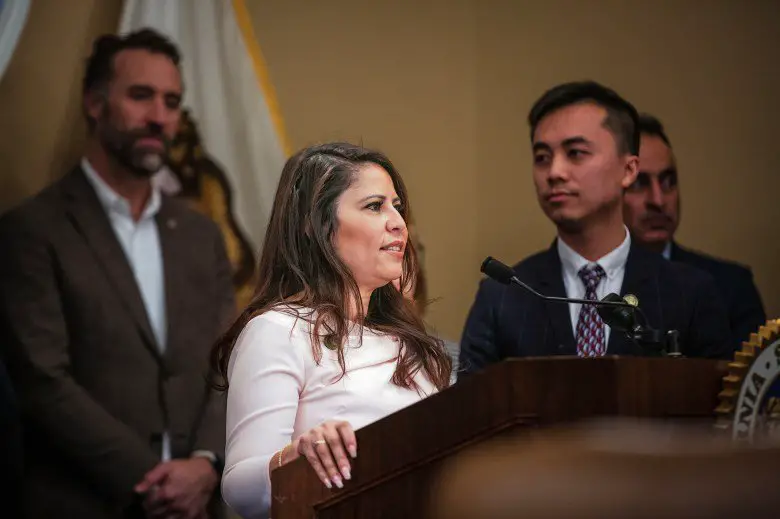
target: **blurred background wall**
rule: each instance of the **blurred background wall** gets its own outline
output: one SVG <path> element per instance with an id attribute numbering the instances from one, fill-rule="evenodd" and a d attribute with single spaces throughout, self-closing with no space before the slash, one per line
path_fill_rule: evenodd
<path id="1" fill-rule="evenodd" d="M 559 82 L 589 78 L 605 83 L 665 123 L 678 158 L 683 207 L 679 241 L 688 246 L 751 265 L 770 317 L 780 317 L 780 236 L 775 234 L 780 211 L 777 200 L 780 147 L 775 143 L 780 104 L 780 3 L 773 0 L 544 0 L 404 0 L 377 2 L 354 0 L 248 0 L 247 5 L 274 84 L 290 140 L 295 148 L 323 140 L 348 139 L 382 149 L 396 162 L 410 189 L 415 216 L 426 248 L 430 295 L 439 300 L 430 307 L 429 320 L 446 336 L 457 340 L 478 283 L 480 261 L 489 254 L 511 263 L 550 244 L 555 232 L 537 205 L 530 174 L 531 159 L 525 114 L 542 91 Z M 80 112 L 80 82 L 83 63 L 95 35 L 116 30 L 121 0 L 33 0 L 26 29 L 0 86 L 0 209 L 4 211 L 66 171 L 77 160 L 85 131 Z"/>

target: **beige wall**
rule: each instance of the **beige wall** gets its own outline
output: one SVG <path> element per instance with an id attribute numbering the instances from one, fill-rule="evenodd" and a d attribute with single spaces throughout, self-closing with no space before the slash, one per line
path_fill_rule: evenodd
<path id="1" fill-rule="evenodd" d="M 488 254 L 513 262 L 549 244 L 555 232 L 539 210 L 532 190 L 526 113 L 534 99 L 553 83 L 590 77 L 611 85 L 643 109 L 664 119 L 678 154 L 684 207 L 679 237 L 682 243 L 752 265 L 770 315 L 780 317 L 780 274 L 774 267 L 780 252 L 772 227 L 779 217 L 775 180 L 780 148 L 773 143 L 780 88 L 780 10 L 775 1 L 571 0 L 407 0 L 391 2 L 285 0 L 247 1 L 294 147 L 336 138 L 360 141 L 385 150 L 400 168 L 410 188 L 416 217 L 427 247 L 431 294 L 441 299 L 431 307 L 430 318 L 447 337 L 458 338 L 479 278 L 479 262 Z M 1 210 L 43 186 L 76 156 L 83 136 L 78 104 L 81 64 L 94 34 L 115 28 L 120 0 L 82 0 L 75 2 L 36 0 L 18 52 L 0 86 Z"/>
<path id="2" fill-rule="evenodd" d="M 664 121 L 678 157 L 683 210 L 678 238 L 681 243 L 751 265 L 771 317 L 780 317 L 780 272 L 777 268 L 780 241 L 772 238 L 780 213 L 776 191 L 780 148 L 776 143 L 776 122 L 780 112 L 780 29 L 780 3 L 769 1 L 708 0 L 702 1 L 549 0 L 544 2 L 491 1 L 481 4 L 477 25 L 479 117 L 477 146 L 480 164 L 493 164 L 479 193 L 480 231 L 490 228 L 489 221 L 497 222 L 494 233 L 481 232 L 477 247 L 507 259 L 520 258 L 548 243 L 553 230 L 536 205 L 530 174 L 531 159 L 525 117 L 531 104 L 548 86 L 573 79 L 592 78 L 614 87 L 643 111 L 652 112 Z"/>
<path id="3" fill-rule="evenodd" d="M 358 0 L 331 0 L 326 6 L 305 0 L 250 2 L 250 9 L 294 146 L 331 138 L 360 138 L 387 151 L 402 169 L 429 254 L 428 265 L 432 295 L 442 299 L 431 307 L 430 318 L 447 336 L 458 339 L 479 278 L 479 263 L 488 254 L 512 263 L 550 244 L 555 232 L 537 205 L 530 175 L 531 160 L 525 116 L 533 101 L 546 89 L 559 82 L 590 77 L 614 87 L 644 111 L 653 112 L 665 122 L 678 154 L 684 206 L 679 238 L 684 244 L 752 265 L 770 316 L 780 317 L 780 273 L 775 267 L 780 245 L 771 232 L 780 215 L 775 188 L 780 146 L 775 145 L 775 121 L 780 112 L 780 7 L 774 1 L 564 0 L 529 1 L 511 0 L 407 0 L 383 7 Z"/>
<path id="4" fill-rule="evenodd" d="M 84 58 L 90 53 L 92 39 L 100 33 L 114 30 L 117 25 L 121 0 L 83 0 L 63 2 L 59 0 L 33 0 L 27 22 L 14 55 L 0 83 L 0 206 L 1 211 L 34 193 L 51 180 L 64 173 L 63 169 L 76 158 L 85 130 L 82 122 L 79 100 Z"/>
<path id="5" fill-rule="evenodd" d="M 293 145 L 297 147 L 326 139 L 347 139 L 378 147 L 388 154 L 400 170 L 411 193 L 413 211 L 427 249 L 427 271 L 432 297 L 442 298 L 430 307 L 430 318 L 446 335 L 457 337 L 479 276 L 477 242 L 479 214 L 476 196 L 479 179 L 475 135 L 477 128 L 476 56 L 473 4 L 466 0 L 433 0 L 372 3 L 355 0 L 320 2 L 292 1 L 248 2 Z"/>

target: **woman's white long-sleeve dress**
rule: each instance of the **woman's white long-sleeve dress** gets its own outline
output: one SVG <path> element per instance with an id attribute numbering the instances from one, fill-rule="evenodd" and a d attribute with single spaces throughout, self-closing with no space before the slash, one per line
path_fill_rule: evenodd
<path id="1" fill-rule="evenodd" d="M 226 449 L 225 471 L 222 482 L 223 498 L 234 510 L 246 519 L 266 518 L 270 511 L 270 492 L 269 461 L 273 454 L 301 434 L 328 420 L 345 420 L 358 429 L 420 400 L 437 390 L 421 372 L 416 379 L 422 393 L 393 385 L 391 381 L 399 353 L 399 342 L 393 337 L 378 334 L 364 328 L 361 347 L 358 335 L 351 335 L 345 350 L 346 375 L 335 383 L 341 374 L 336 352 L 321 346 L 322 357 L 319 365 L 314 361 L 309 331 L 311 326 L 305 318 L 296 318 L 292 309 L 270 310 L 252 319 L 242 332 L 231 355 L 228 372 L 229 387 L 227 400 Z"/>

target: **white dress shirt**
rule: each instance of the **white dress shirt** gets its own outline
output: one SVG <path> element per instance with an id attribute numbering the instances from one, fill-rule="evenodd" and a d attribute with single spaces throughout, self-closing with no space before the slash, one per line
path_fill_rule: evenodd
<path id="1" fill-rule="evenodd" d="M 602 299 L 605 295 L 611 292 L 621 295 L 626 263 L 630 249 L 631 241 L 629 231 L 625 228 L 626 237 L 618 247 L 596 261 L 591 262 L 575 251 L 558 237 L 557 242 L 557 248 L 561 262 L 563 279 L 567 297 L 581 299 L 585 296 L 586 288 L 578 273 L 584 266 L 596 263 L 602 267 L 606 274 L 597 287 L 596 291 L 598 299 Z M 576 328 L 582 304 L 573 304 L 569 304 L 573 332 L 576 340 Z M 605 325 L 605 341 L 607 345 L 610 337 L 610 327 Z"/>
<path id="2" fill-rule="evenodd" d="M 107 215 L 116 236 L 132 269 L 153 332 L 161 353 L 165 351 L 167 330 L 162 252 L 155 217 L 162 204 L 160 189 L 153 185 L 150 198 L 139 220 L 135 221 L 132 216 L 129 202 L 110 187 L 99 175 L 86 158 L 82 158 L 81 166 L 88 180 L 96 192 L 98 198 Z M 161 459 L 166 460 L 170 459 L 170 439 L 167 433 L 163 431 Z"/>
<path id="3" fill-rule="evenodd" d="M 662 252 L 662 255 L 665 259 L 670 260 L 671 258 L 672 246 L 672 242 L 670 241 L 666 243 Z"/>
<path id="4" fill-rule="evenodd" d="M 309 331 L 311 326 L 305 318 L 295 318 L 295 309 L 280 307 L 252 319 L 239 336 L 229 362 L 228 379 L 226 460 L 222 483 L 223 498 L 244 519 L 268 517 L 270 510 L 270 490 L 269 463 L 273 454 L 302 434 L 328 420 L 347 420 L 354 429 L 358 429 L 418 401 L 435 392 L 437 388 L 420 372 L 414 377 L 422 393 L 396 386 L 391 382 L 400 350 L 399 341 L 364 328 L 361 347 L 356 327 L 345 348 L 346 375 L 342 378 L 336 352 L 320 345 L 321 362 L 315 363 Z"/>

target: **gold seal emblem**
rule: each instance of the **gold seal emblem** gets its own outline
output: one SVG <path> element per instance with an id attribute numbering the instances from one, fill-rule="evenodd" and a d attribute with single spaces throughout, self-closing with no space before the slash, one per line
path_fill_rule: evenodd
<path id="1" fill-rule="evenodd" d="M 638 307 L 639 303 L 638 297 L 633 294 L 626 294 L 623 298 L 624 301 L 630 305 L 636 307 Z"/>
<path id="2" fill-rule="evenodd" d="M 780 438 L 780 319 L 769 321 L 750 337 L 749 341 L 743 342 L 741 350 L 736 352 L 733 361 L 728 364 L 728 373 L 723 380 L 723 389 L 718 395 L 720 402 L 715 411 L 717 416 L 716 427 L 729 433 L 734 441 L 751 442 L 760 437 Z"/>

